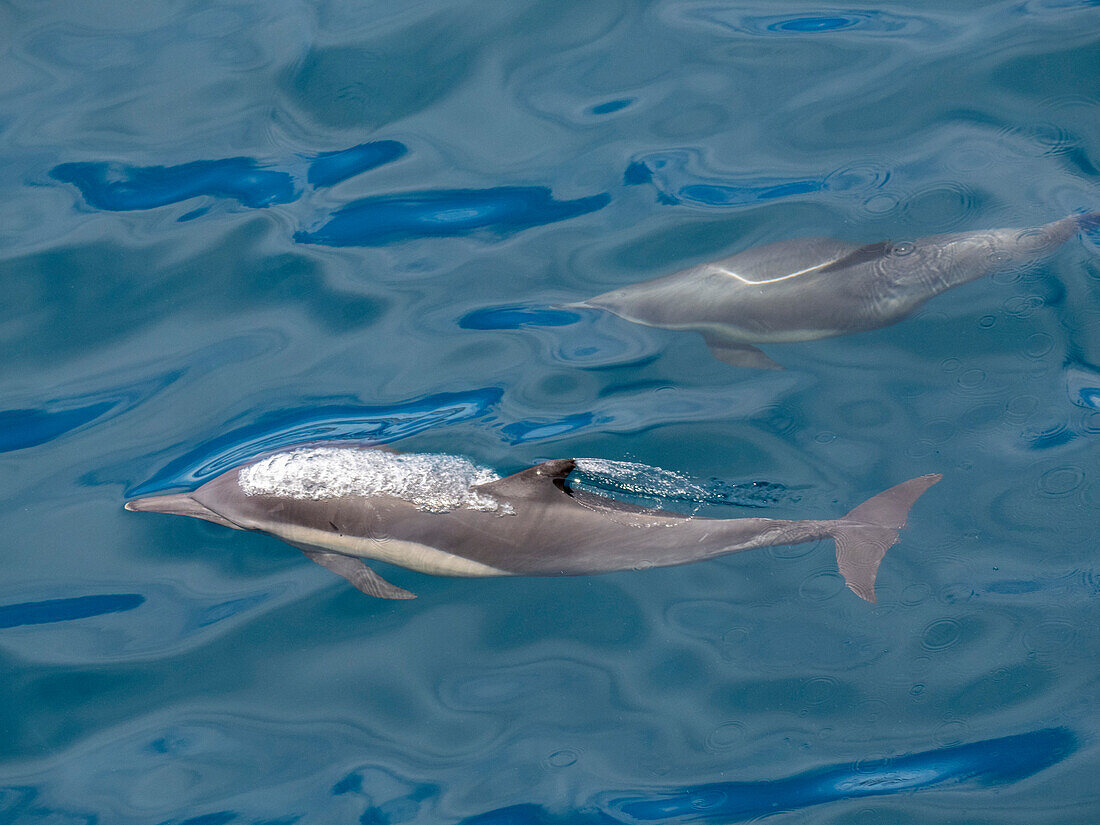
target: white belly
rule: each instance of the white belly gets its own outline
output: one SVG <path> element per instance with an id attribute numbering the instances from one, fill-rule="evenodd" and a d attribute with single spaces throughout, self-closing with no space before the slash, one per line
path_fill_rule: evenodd
<path id="1" fill-rule="evenodd" d="M 289 542 L 324 548 L 350 556 L 378 560 L 430 575 L 460 577 L 486 577 L 510 575 L 505 571 L 422 544 L 391 539 L 382 541 L 352 536 L 341 535 L 327 531 L 293 525 L 280 525 L 272 533 Z"/>

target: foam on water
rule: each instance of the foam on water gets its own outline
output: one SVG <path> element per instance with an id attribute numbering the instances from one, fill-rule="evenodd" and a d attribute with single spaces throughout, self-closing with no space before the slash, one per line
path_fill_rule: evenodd
<path id="1" fill-rule="evenodd" d="M 434 512 L 468 509 L 491 512 L 507 510 L 496 500 L 472 489 L 477 485 L 499 480 L 498 475 L 461 457 L 443 454 L 396 454 L 380 450 L 339 447 L 297 448 L 275 454 L 240 470 L 237 481 L 245 495 L 272 495 L 300 499 L 318 500 L 348 496 L 366 497 L 388 495 L 402 499 L 425 511 Z"/>
<path id="2" fill-rule="evenodd" d="M 759 508 L 772 506 L 783 501 L 798 502 L 799 496 L 783 485 L 768 481 L 729 482 L 714 478 L 705 480 L 690 477 L 680 473 L 636 462 L 618 461 L 595 458 L 578 458 L 576 462 L 577 476 L 570 481 L 574 486 L 607 495 L 637 499 L 639 503 L 663 508 L 678 502 L 686 502 L 694 513 L 704 505 L 733 506 Z"/>
<path id="3" fill-rule="evenodd" d="M 615 485 L 630 493 L 674 499 L 696 499 L 706 495 L 703 487 L 680 473 L 651 466 L 640 463 L 593 458 L 581 458 L 576 460 L 576 469 L 588 476 L 613 481 Z"/>

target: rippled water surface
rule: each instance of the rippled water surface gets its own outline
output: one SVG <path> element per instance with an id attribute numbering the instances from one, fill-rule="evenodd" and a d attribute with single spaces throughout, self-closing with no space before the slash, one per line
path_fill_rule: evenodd
<path id="1" fill-rule="evenodd" d="M 1095 231 L 1073 238 L 1041 264 L 984 278 L 937 297 L 903 323 L 855 336 L 763 346 L 785 371 L 741 370 L 712 359 L 700 337 L 564 305 L 762 244 L 819 234 L 859 243 L 996 227 L 1025 227 L 1100 208 L 1100 7 L 1092 0 L 1013 0 L 837 6 L 785 3 L 416 0 L 412 2 L 11 2 L 0 6 L 0 496 L 4 575 L 0 585 L 0 821 L 138 823 L 618 823 L 756 820 L 808 823 L 1096 823 L 1100 817 L 1097 518 L 1100 501 L 1100 241 Z M 877 606 L 844 590 L 830 541 L 750 552 L 681 567 L 566 579 L 440 579 L 389 567 L 387 577 L 419 594 L 417 601 L 374 601 L 276 540 L 187 519 L 122 511 L 125 497 L 193 486 L 267 449 L 326 438 L 399 443 L 399 449 L 460 455 L 504 475 L 546 458 L 589 457 L 587 485 L 702 515 L 834 518 L 895 482 L 940 471 L 880 569 Z"/>

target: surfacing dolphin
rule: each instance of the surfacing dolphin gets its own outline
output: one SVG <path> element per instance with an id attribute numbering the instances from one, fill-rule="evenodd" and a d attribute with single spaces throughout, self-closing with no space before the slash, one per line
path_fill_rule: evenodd
<path id="1" fill-rule="evenodd" d="M 692 330 L 701 333 L 714 356 L 731 365 L 775 370 L 782 368 L 754 345 L 813 340 L 881 328 L 903 319 L 929 299 L 949 289 L 993 273 L 1036 262 L 1082 230 L 1100 226 L 1100 212 L 1072 216 L 1035 228 L 989 230 L 931 236 L 898 243 L 887 241 L 862 245 L 821 237 L 790 240 L 753 248 L 718 261 L 698 265 L 667 276 L 614 290 L 568 307 L 603 309 L 635 323 L 662 328 Z"/>
<path id="2" fill-rule="evenodd" d="M 380 560 L 432 575 L 467 577 L 510 576 L 573 576 L 687 563 L 760 547 L 794 544 L 828 538 L 835 540 L 838 566 L 849 588 L 864 600 L 875 602 L 874 583 L 881 558 L 897 540 L 913 502 L 942 476 L 927 475 L 904 482 L 872 498 L 837 520 L 718 519 L 689 517 L 667 511 L 649 510 L 569 487 L 566 480 L 577 464 L 574 459 L 551 460 L 502 479 L 460 457 L 435 454 L 401 454 L 377 447 L 312 445 L 290 447 L 223 473 L 192 492 L 135 499 L 125 504 L 126 509 L 193 516 L 236 529 L 262 532 L 285 540 L 368 595 L 395 600 L 415 595 L 382 579 L 362 559 Z"/>

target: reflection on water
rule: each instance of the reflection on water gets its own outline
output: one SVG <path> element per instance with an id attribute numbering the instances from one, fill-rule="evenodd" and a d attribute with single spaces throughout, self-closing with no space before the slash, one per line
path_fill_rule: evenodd
<path id="1" fill-rule="evenodd" d="M 524 802 L 463 817 L 460 825 L 609 825 L 648 822 L 737 822 L 847 800 L 910 794 L 916 791 L 1010 786 L 1065 760 L 1077 750 L 1077 737 L 1065 728 L 1052 728 L 888 758 L 817 768 L 781 779 L 727 782 L 641 792 L 599 792 L 586 800 L 573 800 L 570 807 Z M 441 788 L 437 783 L 412 781 L 382 767 L 364 766 L 331 783 L 330 801 L 308 800 L 314 810 L 345 810 L 365 821 L 385 825 L 429 817 L 432 821 L 459 822 L 458 817 L 440 806 Z M 228 751 L 226 738 L 216 722 L 174 724 L 158 734 L 144 731 L 138 741 L 111 744 L 110 751 L 134 751 L 140 742 L 144 758 L 166 781 L 184 778 L 165 770 L 173 759 L 195 760 L 201 756 L 211 769 Z M 28 788 L 12 787 L 0 799 L 13 822 L 31 815 L 80 817 L 81 808 L 52 808 Z M 225 823 L 249 816 L 244 810 L 220 809 L 177 821 L 181 823 Z M 275 771 L 276 789 L 293 806 L 305 802 L 284 770 Z M 133 777 L 139 783 L 128 792 L 131 799 L 146 797 L 141 807 L 151 809 L 152 781 Z M 551 765 L 571 768 L 578 754 L 564 749 L 551 756 Z M 229 784 L 206 770 L 198 781 L 209 790 Z M 292 822 L 298 818 L 292 815 L 255 821 Z M 348 732 L 338 731 L 338 741 L 323 748 L 339 747 Z M 332 796 L 339 800 L 335 809 L 330 808 Z"/>
<path id="2" fill-rule="evenodd" d="M 117 211 L 152 209 L 203 195 L 235 199 L 243 205 L 255 208 L 291 201 L 295 196 L 292 179 L 286 173 L 260 169 L 254 160 L 246 158 L 230 158 L 222 160 L 195 162 L 172 167 L 133 167 L 105 162 L 65 163 L 50 171 L 56 180 L 75 184 L 90 205 L 98 209 Z"/>
<path id="3" fill-rule="evenodd" d="M 493 387 L 466 393 L 441 394 L 389 407 L 316 406 L 264 416 L 257 422 L 222 435 L 175 460 L 148 481 L 130 491 L 128 497 L 145 495 L 173 486 L 194 487 L 236 465 L 282 447 L 314 441 L 357 441 L 378 444 L 391 442 L 437 426 L 485 416 L 501 398 L 501 391 Z"/>
<path id="4" fill-rule="evenodd" d="M 449 190 L 413 192 L 362 199 L 342 207 L 322 226 L 312 231 L 295 233 L 295 241 L 332 246 L 371 246 L 397 242 L 413 238 L 459 236 L 486 229 L 502 234 L 564 220 L 599 210 L 609 203 L 611 196 L 604 194 L 564 201 L 554 200 L 548 187 L 501 187 L 487 190 Z"/>
<path id="5" fill-rule="evenodd" d="M 0 605 L 0 628 L 69 621 L 107 614 L 132 610 L 144 603 L 145 598 L 139 594 L 118 594 L 116 595 L 92 595 L 14 604 Z"/>
<path id="6" fill-rule="evenodd" d="M 63 398 L 50 399 L 42 408 L 0 410 L 0 453 L 42 445 L 95 421 L 122 414 L 137 406 L 178 379 L 182 374 L 182 370 L 173 370 L 162 376 L 144 379 L 135 383 Z"/>
<path id="7" fill-rule="evenodd" d="M 978 782 L 987 786 L 1013 783 L 1062 761 L 1076 749 L 1076 738 L 1065 728 L 1054 728 L 872 762 L 818 769 L 781 780 L 721 783 L 691 788 L 653 798 L 619 798 L 607 803 L 612 815 L 621 814 L 626 822 L 671 821 L 746 820 L 776 812 L 794 810 L 838 800 L 892 794 L 963 782 Z"/>
<path id="8" fill-rule="evenodd" d="M 437 190 L 405 192 L 356 200 L 339 208 L 319 228 L 294 233 L 295 242 L 333 246 L 376 246 L 422 237 L 459 236 L 487 228 L 500 235 L 581 216 L 604 208 L 611 200 L 607 193 L 571 200 L 555 200 L 548 187 L 499 187 L 482 190 Z M 90 207 L 111 211 L 148 210 L 202 196 L 232 199 L 247 207 L 256 208 L 292 202 L 300 197 L 291 174 L 263 168 L 252 158 L 229 158 L 220 160 L 198 161 L 171 167 L 136 167 L 110 162 L 63 163 L 49 171 L 55 180 L 75 185 Z M 307 179 L 315 187 L 331 186 L 398 159 L 408 151 L 405 145 L 397 141 L 384 139 L 317 155 L 309 164 Z M 201 207 L 178 218 L 182 221 L 192 219 L 206 211 Z"/>
<path id="9" fill-rule="evenodd" d="M 395 160 L 399 158 L 407 152 L 407 147 L 398 141 L 383 140 L 365 143 L 347 149 L 319 154 L 311 163 L 308 172 L 308 182 L 317 187 L 333 185 Z"/>

